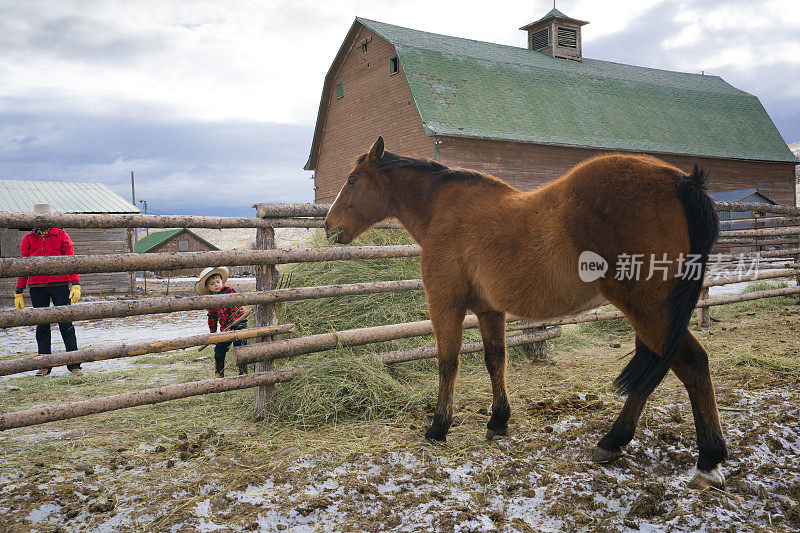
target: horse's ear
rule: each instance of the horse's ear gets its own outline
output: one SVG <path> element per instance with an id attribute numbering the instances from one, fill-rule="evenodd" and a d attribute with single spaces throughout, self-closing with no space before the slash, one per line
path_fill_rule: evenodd
<path id="1" fill-rule="evenodd" d="M 375 143 L 372 146 L 369 152 L 369 159 L 374 160 L 378 160 L 383 156 L 384 150 L 384 142 L 381 135 L 379 136 Z"/>

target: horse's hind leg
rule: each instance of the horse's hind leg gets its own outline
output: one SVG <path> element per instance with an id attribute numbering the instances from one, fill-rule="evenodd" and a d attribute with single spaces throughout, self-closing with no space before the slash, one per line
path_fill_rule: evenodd
<path id="1" fill-rule="evenodd" d="M 688 486 L 695 488 L 705 488 L 709 486 L 721 486 L 724 482 L 724 477 L 719 466 L 727 457 L 727 450 L 720 423 L 713 386 L 710 377 L 707 353 L 692 333 L 688 331 L 683 346 L 671 368 L 686 387 L 693 411 L 699 455 L 695 474 Z"/>
<path id="2" fill-rule="evenodd" d="M 507 423 L 510 416 L 510 408 L 507 397 L 505 380 L 506 368 L 505 314 L 500 312 L 491 311 L 477 314 L 484 347 L 485 363 L 490 376 L 493 394 L 492 409 L 492 414 L 487 426 L 486 440 L 488 440 L 497 435 L 505 435 L 507 431 Z"/>
<path id="3" fill-rule="evenodd" d="M 439 441 L 445 441 L 447 433 L 452 423 L 454 390 L 460 364 L 460 353 L 462 342 L 463 324 L 465 309 L 450 305 L 438 305 L 429 299 L 429 314 L 432 322 L 437 343 L 439 384 L 437 404 L 432 425 L 426 432 L 426 438 Z"/>
<path id="4" fill-rule="evenodd" d="M 593 453 L 593 460 L 600 463 L 610 462 L 621 456 L 623 446 L 627 445 L 633 438 L 641 414 L 648 398 L 632 394 L 629 394 L 621 412 L 609 431 L 599 442 Z M 637 335 L 635 342 L 637 348 L 643 343 Z"/>

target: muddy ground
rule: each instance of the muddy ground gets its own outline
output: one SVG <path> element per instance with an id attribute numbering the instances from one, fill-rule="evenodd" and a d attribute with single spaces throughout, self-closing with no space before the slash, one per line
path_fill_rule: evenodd
<path id="1" fill-rule="evenodd" d="M 481 443 L 485 414 L 465 413 L 445 445 L 414 446 L 385 453 L 354 453 L 344 457 L 328 453 L 301 454 L 289 447 L 278 450 L 272 458 L 259 458 L 242 453 L 223 435 L 210 431 L 108 452 L 106 459 L 97 463 L 49 465 L 34 462 L 26 471 L 4 476 L 0 502 L 5 531 L 170 531 L 337 530 L 538 531 L 542 530 L 647 531 L 659 530 L 690 531 L 797 530 L 800 526 L 800 473 L 797 400 L 800 389 L 795 385 L 759 391 L 726 390 L 725 426 L 732 456 L 725 469 L 729 480 L 724 491 L 694 491 L 684 488 L 696 459 L 691 420 L 686 420 L 687 405 L 666 403 L 649 408 L 643 426 L 624 458 L 609 466 L 598 466 L 585 459 L 607 424 L 610 405 L 617 405 L 617 399 L 585 395 L 544 402 L 528 399 L 528 413 L 519 414 L 511 436 Z M 424 419 L 405 427 L 384 428 L 402 441 L 419 439 Z M 48 436 L 74 445 L 81 435 L 64 434 Z"/>
<path id="2" fill-rule="evenodd" d="M 489 383 L 477 364 L 464 367 L 457 391 L 455 422 L 446 444 L 429 444 L 421 437 L 430 420 L 430 405 L 390 419 L 338 423 L 310 429 L 266 427 L 257 422 L 211 418 L 208 426 L 179 431 L 157 418 L 163 413 L 192 407 L 188 400 L 124 411 L 112 418 L 102 416 L 9 431 L 0 434 L 0 531 L 384 531 L 800 531 L 800 379 L 784 365 L 800 352 L 800 308 L 794 306 L 756 314 L 746 314 L 696 334 L 709 347 L 730 459 L 723 468 L 728 480 L 723 490 L 687 490 L 696 457 L 693 421 L 685 391 L 673 376 L 668 377 L 649 403 L 635 437 L 620 460 L 603 467 L 588 461 L 589 454 L 620 409 L 622 401 L 609 386 L 631 344 L 626 337 L 618 350 L 608 350 L 608 343 L 551 349 L 554 365 L 512 360 L 508 373 L 513 413 L 508 436 L 484 442 Z M 28 376 L 0 383 L 0 395 L 21 394 L 38 383 Z M 154 431 L 136 434 L 133 426 L 159 425 Z M 221 410 L 233 400 L 220 395 L 216 405 Z M 757 360 L 730 356 L 739 352 L 761 357 Z"/>

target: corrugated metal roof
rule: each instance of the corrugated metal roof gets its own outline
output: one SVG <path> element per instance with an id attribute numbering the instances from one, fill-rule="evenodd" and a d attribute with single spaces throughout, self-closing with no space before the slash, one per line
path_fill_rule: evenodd
<path id="1" fill-rule="evenodd" d="M 719 77 L 654 69 L 585 58 L 582 62 L 559 59 L 527 49 L 429 33 L 358 18 L 356 22 L 368 27 L 394 45 L 426 133 L 432 135 L 460 136 L 620 150 L 693 155 L 755 160 L 797 162 L 758 99 L 732 86 Z"/>
<path id="2" fill-rule="evenodd" d="M 752 188 L 754 189 L 732 190 L 722 191 L 709 193 L 709 196 L 716 201 L 727 202 L 745 201 L 748 202 L 765 203 L 778 204 L 773 199 L 763 194 L 758 189 Z"/>
<path id="3" fill-rule="evenodd" d="M 33 212 L 34 204 L 43 203 L 49 203 L 57 213 L 137 213 L 141 211 L 101 183 L 73 182 L 61 182 L 30 180 L 0 179 L 0 211 L 7 212 Z"/>

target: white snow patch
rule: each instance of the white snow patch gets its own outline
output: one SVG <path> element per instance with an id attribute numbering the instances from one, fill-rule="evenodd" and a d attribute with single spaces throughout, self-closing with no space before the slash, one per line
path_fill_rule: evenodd
<path id="1" fill-rule="evenodd" d="M 750 285 L 755 282 L 751 280 L 750 281 L 746 281 L 719 286 L 710 287 L 709 292 L 710 296 L 728 294 L 739 294 Z M 777 278 L 773 279 L 760 280 L 776 287 L 779 284 L 786 284 L 790 286 L 795 286 L 798 282 L 793 278 Z"/>
<path id="2" fill-rule="evenodd" d="M 208 333 L 207 316 L 204 310 L 126 317 L 76 322 L 75 326 L 79 349 L 97 346 L 118 345 L 122 343 L 134 343 L 158 340 L 167 340 L 178 337 L 204 334 Z M 0 330 L 0 349 L 3 353 L 17 357 L 35 355 L 38 350 L 35 337 L 35 326 L 24 326 Z M 134 358 L 122 358 L 99 361 L 81 364 L 85 372 L 115 372 L 131 370 Z M 65 350 L 57 325 L 51 325 L 51 346 L 54 353 Z M 54 367 L 52 375 L 68 374 L 66 366 Z M 0 380 L 5 380 L 14 376 L 1 376 Z"/>
<path id="3" fill-rule="evenodd" d="M 52 521 L 47 519 L 49 519 L 51 515 L 61 509 L 61 505 L 51 504 L 45 504 L 35 509 L 28 515 L 27 519 L 32 522 L 36 523 L 47 522 Z"/>
<path id="4" fill-rule="evenodd" d="M 201 501 L 196 504 L 195 509 L 195 514 L 201 517 L 206 518 L 210 517 L 210 513 L 211 513 L 210 509 L 211 499 L 207 499 Z"/>

